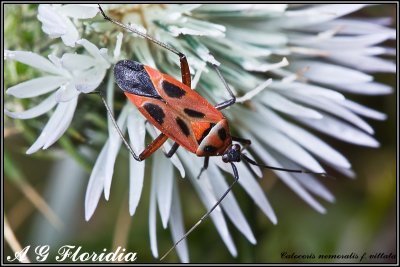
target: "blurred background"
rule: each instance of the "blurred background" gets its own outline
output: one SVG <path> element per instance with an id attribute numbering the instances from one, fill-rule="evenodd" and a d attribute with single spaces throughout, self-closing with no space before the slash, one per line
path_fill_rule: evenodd
<path id="1" fill-rule="evenodd" d="M 257 245 L 252 245 L 230 224 L 230 229 L 239 253 L 236 259 L 231 257 L 210 220 L 204 223 L 189 237 L 188 242 L 191 262 L 238 263 L 242 262 L 265 263 L 336 262 L 332 260 L 298 259 L 281 257 L 281 253 L 309 255 L 328 254 L 356 255 L 397 252 L 396 211 L 396 97 L 396 75 L 376 74 L 375 80 L 395 87 L 393 95 L 379 96 L 366 96 L 346 95 L 351 99 L 387 114 L 387 121 L 368 121 L 376 132 L 375 137 L 382 145 L 376 149 L 360 147 L 340 142 L 328 137 L 323 138 L 349 159 L 357 176 L 354 180 L 335 174 L 336 179 L 324 178 L 323 182 L 336 198 L 334 205 L 322 201 L 328 212 L 324 215 L 317 213 L 278 180 L 272 172 L 265 171 L 265 177 L 260 181 L 278 218 L 278 225 L 274 226 L 253 203 L 239 186 L 233 189 L 257 240 Z M 93 217 L 86 223 L 84 216 L 84 199 L 91 168 L 107 135 L 106 114 L 101 110 L 94 115 L 83 110 L 80 118 L 74 118 L 72 127 L 52 148 L 29 155 L 24 155 L 27 149 L 38 136 L 40 127 L 47 121 L 46 115 L 36 120 L 21 121 L 4 117 L 4 212 L 6 227 L 10 227 L 21 247 L 49 244 L 53 255 L 61 245 L 82 246 L 82 251 L 88 252 L 112 251 L 119 246 L 138 253 L 138 262 L 159 263 L 151 255 L 148 228 L 148 216 L 150 179 L 146 179 L 138 209 L 134 217 L 130 217 L 128 209 L 128 169 L 126 152 L 119 156 L 111 190 L 110 201 L 101 199 Z M 37 5 L 5 5 L 5 49 L 26 50 L 46 54 L 41 50 L 52 42 L 41 30 L 40 22 L 36 19 Z M 184 222 L 187 229 L 197 221 L 205 211 L 187 179 L 178 179 L 184 213 Z M 6 61 L 4 71 L 6 88 L 39 74 L 23 64 Z M 394 28 L 396 19 L 394 6 L 384 5 L 365 9 L 353 15 L 360 17 L 392 16 Z M 166 251 L 172 244 L 169 230 L 163 230 L 159 222 L 157 235 L 159 253 Z M 79 125 L 88 121 L 92 122 L 93 140 L 83 140 L 79 132 Z M 87 109 L 97 105 L 97 99 L 82 95 L 80 101 L 88 101 Z M 395 259 L 367 259 L 362 262 L 395 262 Z M 6 242 L 5 257 L 14 255 L 10 245 Z M 179 261 L 176 254 L 172 253 L 165 262 Z M 5 96 L 5 103 L 16 100 Z M 385 46 L 395 47 L 395 43 L 387 42 Z M 50 256 L 48 262 L 54 262 L 54 256 Z M 148 164 L 146 170 L 147 175 L 151 172 Z M 356 258 L 347 262 L 359 262 Z"/>

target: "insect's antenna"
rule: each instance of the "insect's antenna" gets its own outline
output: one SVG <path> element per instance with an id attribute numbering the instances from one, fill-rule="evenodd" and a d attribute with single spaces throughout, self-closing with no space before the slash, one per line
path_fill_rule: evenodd
<path id="1" fill-rule="evenodd" d="M 99 3 L 98 5 L 99 9 L 101 13 L 104 18 L 105 19 L 123 28 L 128 31 L 132 32 L 153 42 L 170 51 L 174 53 L 179 56 L 182 56 L 182 53 L 181 53 L 168 45 L 155 39 L 155 38 L 137 30 L 137 29 L 131 27 L 115 20 L 106 15 Z"/>
<path id="2" fill-rule="evenodd" d="M 102 93 L 101 91 L 93 91 L 86 94 L 94 94 L 100 96 L 105 107 L 109 115 L 114 127 L 117 131 L 123 142 L 129 151 L 132 156 L 138 161 L 142 161 L 135 153 L 132 148 L 128 142 L 125 138 L 122 132 L 114 118 L 113 113 Z"/>
<path id="3" fill-rule="evenodd" d="M 331 176 L 324 172 L 314 172 L 306 170 L 295 169 L 291 169 L 276 167 L 266 165 L 258 163 L 248 157 L 244 154 L 241 154 L 241 158 L 253 165 L 260 166 L 258 167 L 268 168 L 268 169 L 281 171 L 297 173 L 303 173 L 319 175 L 325 177 L 326 177 L 335 178 Z"/>
<path id="4" fill-rule="evenodd" d="M 161 262 L 178 244 L 183 240 L 195 229 L 200 225 L 202 221 L 209 217 L 209 216 L 214 210 L 221 202 L 232 189 L 233 187 L 237 182 L 239 178 L 238 172 L 236 167 L 231 161 L 230 163 L 231 165 L 233 170 L 234 176 L 234 180 L 227 190 L 207 213 L 202 216 L 198 222 L 194 225 L 170 248 L 160 259 Z"/>

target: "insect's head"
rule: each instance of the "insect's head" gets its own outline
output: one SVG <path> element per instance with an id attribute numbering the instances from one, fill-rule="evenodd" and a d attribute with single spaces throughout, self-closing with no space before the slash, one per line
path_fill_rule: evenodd
<path id="1" fill-rule="evenodd" d="M 241 149 L 240 145 L 236 144 L 232 144 L 225 152 L 222 156 L 222 160 L 226 163 L 231 162 L 240 162 L 241 160 Z"/>

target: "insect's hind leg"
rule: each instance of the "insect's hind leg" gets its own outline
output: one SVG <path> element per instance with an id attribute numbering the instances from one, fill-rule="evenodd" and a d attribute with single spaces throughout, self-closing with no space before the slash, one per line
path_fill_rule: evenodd
<path id="1" fill-rule="evenodd" d="M 98 5 L 99 9 L 101 13 L 104 18 L 105 19 L 121 27 L 128 31 L 132 32 L 147 39 L 148 40 L 162 47 L 179 56 L 180 60 L 181 73 L 182 77 L 182 83 L 183 83 L 189 87 L 191 87 L 191 80 L 190 71 L 186 56 L 182 53 L 178 51 L 170 46 L 156 39 L 149 35 L 139 31 L 136 29 L 117 21 L 110 17 L 106 15 L 100 5 Z"/>
<path id="2" fill-rule="evenodd" d="M 180 53 L 179 55 L 180 59 L 180 63 L 182 79 L 182 83 L 183 83 L 189 87 L 191 87 L 191 78 L 190 71 L 186 56 L 184 54 Z"/>

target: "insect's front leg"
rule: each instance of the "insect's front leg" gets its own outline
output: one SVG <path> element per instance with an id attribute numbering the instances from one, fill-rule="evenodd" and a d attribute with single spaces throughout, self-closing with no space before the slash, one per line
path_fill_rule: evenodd
<path id="1" fill-rule="evenodd" d="M 231 136 L 232 140 L 243 144 L 246 145 L 251 145 L 251 140 L 239 137 L 233 136 Z"/>
<path id="2" fill-rule="evenodd" d="M 197 177 L 197 179 L 200 179 L 202 173 L 208 168 L 209 162 L 209 156 L 206 156 L 204 159 L 204 163 Z"/>

